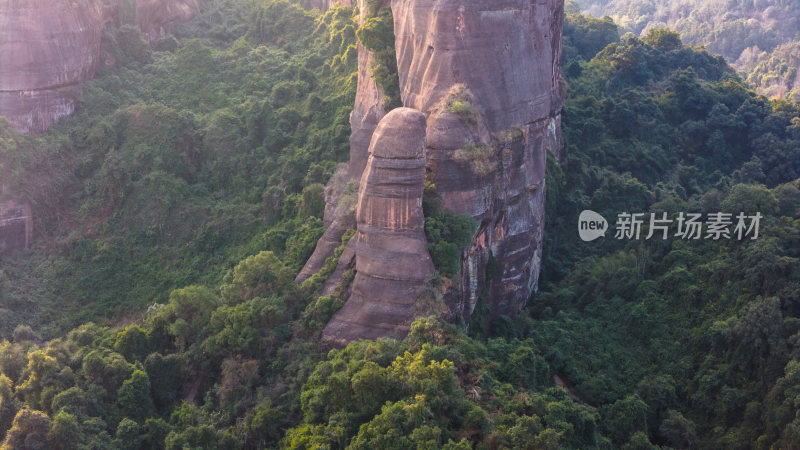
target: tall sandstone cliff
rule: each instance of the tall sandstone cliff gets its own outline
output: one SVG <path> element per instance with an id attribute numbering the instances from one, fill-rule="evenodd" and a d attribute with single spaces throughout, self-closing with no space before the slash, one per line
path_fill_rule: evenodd
<path id="1" fill-rule="evenodd" d="M 403 337 L 420 308 L 420 300 L 430 297 L 429 281 L 434 269 L 426 244 L 422 204 L 426 162 L 425 154 L 426 124 L 424 114 L 409 108 L 398 108 L 391 111 L 381 120 L 371 138 L 368 161 L 362 174 L 356 215 L 357 231 L 353 238 L 355 245 L 355 275 L 350 296 L 345 305 L 338 311 L 325 329 L 326 339 L 340 345 L 359 338 L 375 339 L 382 336 Z"/>
<path id="2" fill-rule="evenodd" d="M 397 65 L 403 106 L 420 112 L 425 119 L 425 153 L 427 178 L 434 183 L 446 209 L 473 216 L 479 224 L 470 247 L 462 254 L 459 278 L 443 287 L 420 289 L 417 277 L 405 285 L 405 313 L 397 313 L 398 304 L 383 292 L 399 292 L 411 266 L 427 266 L 429 254 L 419 249 L 415 259 L 398 258 L 396 264 L 375 265 L 361 262 L 389 249 L 401 248 L 404 241 L 387 236 L 379 243 L 367 239 L 360 211 L 369 200 L 372 185 L 376 127 L 394 127 L 393 112 L 387 115 L 381 106 L 383 94 L 370 75 L 371 53 L 359 47 L 359 85 L 351 123 L 353 128 L 348 180 L 360 180 L 357 232 L 338 264 L 355 267 L 357 274 L 351 285 L 351 297 L 323 331 L 323 339 L 337 345 L 354 339 L 405 335 L 410 318 L 432 311 L 422 305 L 430 303 L 431 289 L 439 289 L 447 310 L 432 308 L 444 318 L 468 320 L 481 294 L 493 315 L 513 313 L 524 305 L 537 286 L 541 260 L 545 197 L 545 169 L 548 150 L 561 156 L 560 115 L 563 104 L 563 87 L 559 71 L 563 0 L 392 0 Z M 317 272 L 346 228 L 354 223 L 350 216 L 333 214 L 338 200 L 336 188 L 330 188 L 325 223 L 331 225 L 298 280 Z M 381 216 L 399 221 L 407 215 L 391 203 L 371 203 L 373 208 L 385 208 Z M 408 192 L 408 186 L 400 183 L 388 190 Z M 487 274 L 487 264 L 495 258 L 497 270 Z M 361 273 L 365 264 L 370 267 L 368 276 Z M 392 148 L 382 147 L 385 159 Z M 384 308 L 386 301 L 396 306 Z M 425 188 L 423 179 L 417 189 Z"/>
<path id="3" fill-rule="evenodd" d="M 350 158 L 346 173 L 339 181 L 330 183 L 326 190 L 326 204 L 324 221 L 326 231 L 319 241 L 313 253 L 296 278 L 297 283 L 304 281 L 323 268 L 325 260 L 333 254 L 335 248 L 340 245 L 342 237 L 347 229 L 355 227 L 355 215 L 351 209 L 340 207 L 344 185 L 348 182 L 358 183 L 366 166 L 369 155 L 369 148 L 372 136 L 379 122 L 386 113 L 382 105 L 382 101 L 384 94 L 381 88 L 370 75 L 370 69 L 374 63 L 375 55 L 358 42 L 358 73 L 356 99 L 353 110 L 350 115 L 351 134 L 350 139 Z M 357 0 L 360 13 L 359 24 L 363 24 L 367 20 L 368 0 Z"/>

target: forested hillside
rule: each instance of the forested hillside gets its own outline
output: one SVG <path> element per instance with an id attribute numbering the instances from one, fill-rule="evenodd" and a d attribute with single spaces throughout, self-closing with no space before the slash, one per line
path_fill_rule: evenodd
<path id="1" fill-rule="evenodd" d="M 119 63 L 87 85 L 76 114 L 42 135 L 20 134 L 0 125 L 3 174 L 35 208 L 39 233 L 33 249 L 0 258 L 0 430 L 3 448 L 518 448 L 789 448 L 800 446 L 800 348 L 800 107 L 754 94 L 722 58 L 683 44 L 678 35 L 662 30 L 620 40 L 617 27 L 608 21 L 568 13 L 562 61 L 568 87 L 564 117 L 565 159 L 548 161 L 546 243 L 540 290 L 518 316 L 489 318 L 480 303 L 469 324 L 446 324 L 431 318 L 416 321 L 407 340 L 359 341 L 331 352 L 317 344 L 322 327 L 341 304 L 342 289 L 319 298 L 322 278 L 335 262 L 300 286 L 292 281 L 322 232 L 323 184 L 347 157 L 348 119 L 355 91 L 356 31 L 351 8 L 311 13 L 284 1 L 219 0 L 206 2 L 195 23 L 149 48 L 124 26 L 106 35 Z M 585 208 L 611 219 L 621 212 L 759 212 L 764 215 L 757 240 L 615 239 L 612 234 L 591 243 L 578 240 L 577 216 Z M 571 390 L 554 385 L 557 375 Z"/>
<path id="2" fill-rule="evenodd" d="M 622 32 L 631 32 L 638 36 L 654 28 L 667 27 L 680 33 L 685 43 L 704 46 L 713 53 L 721 54 L 739 70 L 743 72 L 748 81 L 758 88 L 759 92 L 772 97 L 800 100 L 800 46 L 800 3 L 793 0 L 671 0 L 666 2 L 651 0 L 575 0 L 572 4 L 573 11 L 580 10 L 596 17 L 609 16 L 619 25 Z"/>

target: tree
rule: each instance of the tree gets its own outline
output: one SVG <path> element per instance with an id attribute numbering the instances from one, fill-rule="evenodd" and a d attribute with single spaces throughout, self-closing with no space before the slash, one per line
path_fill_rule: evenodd
<path id="1" fill-rule="evenodd" d="M 51 450 L 68 450 L 78 448 L 81 443 L 86 439 L 75 415 L 60 410 L 54 417 L 47 436 Z"/>
<path id="2" fill-rule="evenodd" d="M 23 408 L 15 416 L 12 427 L 8 431 L 5 438 L 0 446 L 0 450 L 5 450 L 28 449 L 32 450 L 45 449 L 49 446 L 47 437 L 50 426 L 50 419 L 44 412 Z"/>
<path id="3" fill-rule="evenodd" d="M 663 52 L 667 52 L 679 50 L 683 48 L 683 44 L 678 33 L 666 28 L 652 28 L 642 39 L 645 43 Z"/>
<path id="4" fill-rule="evenodd" d="M 13 420 L 19 408 L 19 403 L 15 397 L 13 391 L 13 385 L 11 381 L 7 376 L 0 374 L 0 434 L 4 434 L 12 426 Z"/>
<path id="5" fill-rule="evenodd" d="M 155 414 L 155 409 L 151 395 L 151 385 L 147 373 L 141 370 L 134 370 L 130 377 L 123 382 L 117 393 L 117 404 L 123 416 L 142 422 L 147 418 Z"/>
<path id="6" fill-rule="evenodd" d="M 150 352 L 150 343 L 148 334 L 141 326 L 134 324 L 127 327 L 118 333 L 114 345 L 114 350 L 122 354 L 128 361 L 141 360 Z"/>

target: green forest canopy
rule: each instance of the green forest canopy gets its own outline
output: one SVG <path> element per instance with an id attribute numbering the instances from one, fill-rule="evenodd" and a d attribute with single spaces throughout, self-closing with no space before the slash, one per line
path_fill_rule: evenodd
<path id="1" fill-rule="evenodd" d="M 567 15 L 563 68 L 569 87 L 564 115 L 565 161 L 548 163 L 547 219 L 541 289 L 520 315 L 490 318 L 479 307 L 468 329 L 429 318 L 416 321 L 407 340 L 363 341 L 327 353 L 316 344 L 322 327 L 341 304 L 344 285 L 331 295 L 319 298 L 320 276 L 298 286 L 292 280 L 322 231 L 321 185 L 347 157 L 348 117 L 355 91 L 356 26 L 347 7 L 312 14 L 284 1 L 207 1 L 195 23 L 143 53 L 136 34 L 112 30 L 106 36 L 121 63 L 87 84 L 76 113 L 43 135 L 22 135 L 0 125 L 4 174 L 35 209 L 41 234 L 31 250 L 0 259 L 0 428 L 4 448 L 357 448 L 739 448 L 800 446 L 800 419 L 796 415 L 800 378 L 800 108 L 754 94 L 721 57 L 681 44 L 678 36 L 664 31 L 620 39 L 612 21 Z M 760 211 L 764 216 L 758 241 L 615 240 L 581 242 L 574 231 L 579 211 L 589 208 L 611 218 L 621 211 L 668 212 Z M 439 210 L 429 233 L 441 233 L 448 214 Z M 553 385 L 554 374 L 564 379 L 571 391 Z"/>
<path id="2" fill-rule="evenodd" d="M 721 54 L 740 71 L 745 74 L 745 78 L 757 88 L 759 92 L 771 97 L 792 99 L 800 102 L 800 79 L 797 74 L 800 69 L 800 3 L 793 0 L 682 0 L 658 1 L 654 0 L 568 0 L 568 6 L 573 12 L 582 11 L 596 17 L 609 16 L 619 25 L 622 32 L 631 32 L 640 37 L 652 29 L 667 27 L 679 32 L 685 42 L 707 48 L 713 53 Z"/>

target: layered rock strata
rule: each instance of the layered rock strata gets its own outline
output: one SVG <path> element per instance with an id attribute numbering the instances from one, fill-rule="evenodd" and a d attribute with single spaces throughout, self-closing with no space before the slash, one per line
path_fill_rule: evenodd
<path id="1" fill-rule="evenodd" d="M 462 253 L 460 276 L 443 291 L 451 320 L 460 316 L 467 322 L 479 298 L 483 295 L 492 314 L 509 314 L 521 308 L 536 289 L 541 261 L 545 198 L 545 171 L 548 150 L 561 157 L 560 116 L 564 95 L 559 69 L 563 0 L 391 0 L 399 79 L 403 105 L 421 112 L 426 119 L 426 164 L 429 180 L 435 184 L 444 208 L 474 217 L 478 223 L 471 246 Z M 359 200 L 359 217 L 355 258 L 356 277 L 349 300 L 324 331 L 323 338 L 341 344 L 353 339 L 403 335 L 408 319 L 418 312 L 422 295 L 408 297 L 405 306 L 396 304 L 391 314 L 364 315 L 364 311 L 380 311 L 387 293 L 380 289 L 364 290 L 368 280 L 389 279 L 397 281 L 405 266 L 400 264 L 368 264 L 360 259 L 374 260 L 381 252 L 392 252 L 407 242 L 368 239 L 370 227 L 360 219 L 364 190 Z M 354 180 L 363 170 L 364 142 L 383 112 L 381 106 L 382 95 L 370 78 L 368 52 L 360 48 L 359 85 L 352 121 L 350 176 Z M 391 203 L 374 204 L 383 217 L 401 221 L 404 212 Z M 324 239 L 316 250 L 317 264 L 338 245 L 337 239 Z M 426 264 L 428 254 L 423 246 L 411 264 Z M 373 171 L 371 158 L 362 178 L 362 187 Z M 495 258 L 497 270 L 487 271 L 491 260 Z M 414 290 L 414 283 L 406 283 L 406 289 Z M 396 293 L 403 289 L 400 283 L 393 288 Z M 393 116 L 391 111 L 380 124 Z M 423 190 L 424 179 L 416 189 Z"/>
<path id="2" fill-rule="evenodd" d="M 434 270 L 425 239 L 422 203 L 425 174 L 425 117 L 421 112 L 406 108 L 399 108 L 392 111 L 381 120 L 371 139 L 370 155 L 361 179 L 357 212 L 357 232 L 355 236 L 355 275 L 350 296 L 346 303 L 332 318 L 323 332 L 324 339 L 335 344 L 343 344 L 358 338 L 374 339 L 383 336 L 404 337 L 417 314 L 420 301 L 431 295 L 429 282 Z"/>

